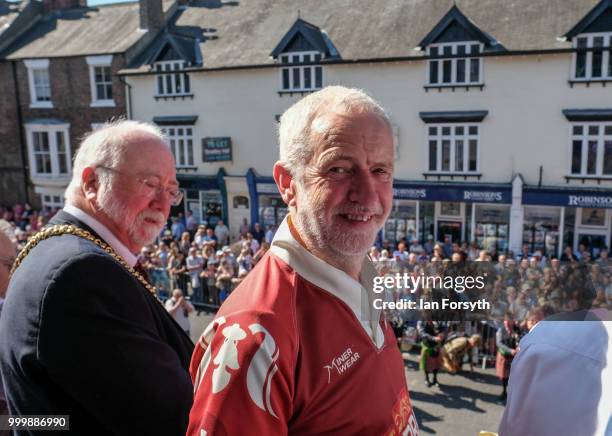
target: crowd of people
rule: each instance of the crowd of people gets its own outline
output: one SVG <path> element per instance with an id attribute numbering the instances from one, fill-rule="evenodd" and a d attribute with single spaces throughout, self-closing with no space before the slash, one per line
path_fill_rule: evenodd
<path id="1" fill-rule="evenodd" d="M 215 220 L 214 226 L 197 222 L 190 211 L 170 218 L 166 227 L 157 239 L 156 243 L 143 247 L 138 256 L 138 261 L 146 273 L 148 279 L 157 289 L 159 297 L 163 300 L 169 299 L 178 291 L 183 296 L 183 300 L 195 303 L 198 308 L 214 309 L 219 306 L 252 269 L 268 250 L 276 228 L 270 225 L 265 231 L 259 223 L 255 223 L 251 226 L 245 218 L 240 228 L 238 238 L 231 242 L 229 229 L 222 220 Z M 0 218 L 5 220 L 19 251 L 24 246 L 28 238 L 42 228 L 58 210 L 52 208 L 34 209 L 28 204 L 18 204 L 0 208 Z"/>
<path id="2" fill-rule="evenodd" d="M 494 304 L 489 315 L 501 322 L 506 314 L 525 330 L 529 318 L 539 318 L 550 313 L 575 310 L 583 305 L 585 295 L 589 297 L 593 308 L 612 308 L 612 267 L 607 249 L 599 250 L 597 258 L 593 259 L 589 248 L 581 244 L 576 252 L 567 246 L 561 259 L 556 258 L 546 259 L 539 250 L 531 253 L 527 244 L 517 256 L 511 252 L 498 254 L 479 249 L 475 244 L 452 243 L 447 236 L 443 242 L 433 244 L 430 239 L 422 245 L 415 239 L 409 243 L 403 240 L 394 246 L 387 241 L 383 244 L 386 248 L 372 246 L 369 256 L 383 274 L 408 273 L 416 276 L 423 274 L 444 276 L 453 264 L 464 262 L 479 262 L 478 271 L 487 273 L 487 285 L 482 295 Z M 239 230 L 239 237 L 231 242 L 228 226 L 221 220 L 216 220 L 214 226 L 199 222 L 188 212 L 170 218 L 166 227 L 155 244 L 145 246 L 137 258 L 164 301 L 177 289 L 195 303 L 214 307 L 220 305 L 269 249 L 275 230 L 274 225 L 265 229 L 257 222 L 251 226 L 245 219 Z M 49 208 L 35 209 L 28 204 L 16 204 L 10 207 L 0 207 L 0 215 L 11 227 L 18 250 L 22 248 L 29 237 L 43 227 L 58 210 Z M 399 289 L 389 298 L 416 298 L 427 294 L 433 290 L 422 287 L 413 292 Z"/>

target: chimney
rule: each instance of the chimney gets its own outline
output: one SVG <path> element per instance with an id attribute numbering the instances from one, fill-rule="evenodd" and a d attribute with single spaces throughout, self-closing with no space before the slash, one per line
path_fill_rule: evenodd
<path id="1" fill-rule="evenodd" d="M 162 0 L 139 0 L 140 20 L 140 29 L 154 31 L 161 29 L 164 23 L 164 16 L 162 4 Z"/>
<path id="2" fill-rule="evenodd" d="M 43 0 L 43 6 L 45 12 L 54 11 L 60 11 L 58 10 L 77 8 L 87 7 L 87 0 Z"/>

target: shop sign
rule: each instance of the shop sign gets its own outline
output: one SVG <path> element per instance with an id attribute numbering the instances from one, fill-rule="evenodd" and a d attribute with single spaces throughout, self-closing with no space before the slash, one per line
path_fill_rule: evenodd
<path id="1" fill-rule="evenodd" d="M 207 137 L 202 139 L 203 158 L 203 162 L 211 162 L 232 161 L 232 156 L 231 137 Z"/>
<path id="2" fill-rule="evenodd" d="M 427 189 L 397 188 L 394 189 L 394 197 L 404 199 L 426 199 L 427 195 Z"/>
<path id="3" fill-rule="evenodd" d="M 502 202 L 503 198 L 503 193 L 500 191 L 473 191 L 465 190 L 464 193 L 463 199 L 467 201 L 480 202 L 485 202 L 489 203 Z"/>
<path id="4" fill-rule="evenodd" d="M 545 205 L 562 206 L 578 208 L 601 208 L 612 209 L 612 196 L 597 192 L 595 193 L 571 191 L 564 192 L 559 190 L 555 191 L 551 190 L 534 190 L 525 190 L 523 194 L 523 204 L 536 205 Z"/>
<path id="5" fill-rule="evenodd" d="M 464 187 L 456 187 L 444 185 L 434 186 L 424 188 L 394 188 L 394 198 L 399 199 L 409 199 L 431 201 L 451 201 L 464 202 L 487 203 L 511 203 L 511 189 L 503 190 L 485 190 L 477 186 L 471 187 L 467 189 Z"/>
<path id="6" fill-rule="evenodd" d="M 568 206 L 580 207 L 599 208 L 612 208 L 612 196 L 604 196 L 582 195 L 568 195 Z"/>

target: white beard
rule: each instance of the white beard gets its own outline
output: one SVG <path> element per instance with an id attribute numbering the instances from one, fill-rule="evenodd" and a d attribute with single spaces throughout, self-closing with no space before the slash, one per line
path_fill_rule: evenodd
<path id="1" fill-rule="evenodd" d="M 160 233 L 164 226 L 165 218 L 162 213 L 150 210 L 145 210 L 134 216 L 134 214 L 129 212 L 129 207 L 112 197 L 111 190 L 104 186 L 99 190 L 98 197 L 98 206 L 118 227 L 126 229 L 131 240 L 141 247 L 152 244 Z M 148 218 L 158 221 L 159 225 L 144 222 Z"/>

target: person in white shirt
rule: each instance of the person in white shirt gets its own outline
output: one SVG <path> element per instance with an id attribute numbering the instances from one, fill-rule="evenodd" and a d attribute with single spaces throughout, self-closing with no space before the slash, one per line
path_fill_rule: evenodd
<path id="1" fill-rule="evenodd" d="M 204 264 L 204 259 L 197 252 L 196 247 L 189 248 L 189 254 L 186 260 L 187 271 L 190 277 L 191 286 L 194 293 L 198 293 L 200 289 L 201 285 L 200 280 L 200 274 L 202 273 Z"/>
<path id="2" fill-rule="evenodd" d="M 184 297 L 180 289 L 175 289 L 172 294 L 172 297 L 165 301 L 165 309 L 169 312 L 183 330 L 189 335 L 190 333 L 190 326 L 189 315 L 194 309 L 193 305 Z"/>
<path id="3" fill-rule="evenodd" d="M 214 231 L 215 235 L 217 238 L 218 246 L 223 246 L 228 244 L 229 236 L 229 230 L 222 220 L 219 220 L 216 226 Z"/>
<path id="4" fill-rule="evenodd" d="M 507 403 L 499 428 L 499 436 L 544 436 L 575 435 L 606 436 L 612 434 L 612 319 L 609 311 L 593 310 L 588 312 L 577 312 L 585 320 L 563 321 L 545 320 L 538 323 L 520 342 L 520 350 L 514 359 L 510 374 Z"/>

